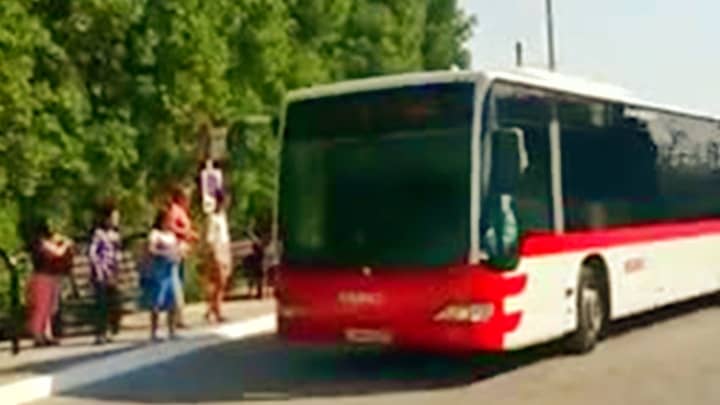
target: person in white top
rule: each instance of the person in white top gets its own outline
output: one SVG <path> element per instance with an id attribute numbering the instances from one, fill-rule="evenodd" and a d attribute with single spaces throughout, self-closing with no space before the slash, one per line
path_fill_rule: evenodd
<path id="1" fill-rule="evenodd" d="M 206 296 L 208 308 L 205 317 L 209 322 L 213 315 L 217 322 L 222 322 L 226 319 L 222 316 L 221 308 L 227 284 L 232 272 L 231 241 L 227 218 L 225 198 L 221 192 L 216 195 L 216 208 L 208 217 L 205 241 L 207 245 L 205 271 Z"/>
<path id="2" fill-rule="evenodd" d="M 145 276 L 143 301 L 145 306 L 151 311 L 151 340 L 158 341 L 157 333 L 159 313 L 165 311 L 167 315 L 169 337 L 174 339 L 178 305 L 176 293 L 180 281 L 178 271 L 178 265 L 184 256 L 188 248 L 187 244 L 179 239 L 172 231 L 164 214 L 160 213 L 157 217 L 148 238 L 148 251 L 151 259 Z"/>

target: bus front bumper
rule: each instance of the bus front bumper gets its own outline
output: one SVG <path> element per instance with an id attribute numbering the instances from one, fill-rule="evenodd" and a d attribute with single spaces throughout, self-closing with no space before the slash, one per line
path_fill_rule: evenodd
<path id="1" fill-rule="evenodd" d="M 456 324 L 445 322 L 407 322 L 403 320 L 379 322 L 364 322 L 356 320 L 333 320 L 308 317 L 304 318 L 288 319 L 278 314 L 278 335 L 289 342 L 322 344 L 361 345 L 380 346 L 446 352 L 463 352 L 484 351 L 495 352 L 504 350 L 504 335 L 517 326 L 520 316 L 495 316 L 486 322 L 476 324 L 468 323 Z"/>

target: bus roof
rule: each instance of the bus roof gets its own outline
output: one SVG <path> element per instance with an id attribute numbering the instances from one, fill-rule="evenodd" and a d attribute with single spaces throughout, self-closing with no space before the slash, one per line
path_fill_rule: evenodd
<path id="1" fill-rule="evenodd" d="M 457 82 L 474 82 L 483 74 L 478 72 L 462 71 L 456 72 L 444 71 L 411 73 L 373 77 L 372 78 L 343 81 L 335 83 L 310 87 L 292 91 L 288 94 L 287 98 L 289 102 L 352 93 L 384 89 L 388 88 L 440 83 Z"/>
<path id="2" fill-rule="evenodd" d="M 471 82 L 479 80 L 494 81 L 504 81 L 593 98 L 612 102 L 616 102 L 705 119 L 712 120 L 720 120 L 719 116 L 676 107 L 649 102 L 636 97 L 629 91 L 621 87 L 578 77 L 561 74 L 539 69 L 523 68 L 518 70 L 496 71 L 441 71 L 399 74 L 363 79 L 344 81 L 332 84 L 322 85 L 291 91 L 286 98 L 288 102 L 360 92 L 378 90 L 388 88 L 440 83 L 459 82 Z"/>

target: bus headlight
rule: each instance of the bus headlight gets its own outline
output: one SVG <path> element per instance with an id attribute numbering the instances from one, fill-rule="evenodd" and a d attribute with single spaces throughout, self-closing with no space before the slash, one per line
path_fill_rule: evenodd
<path id="1" fill-rule="evenodd" d="M 479 323 L 484 322 L 490 319 L 494 312 L 494 306 L 490 303 L 471 303 L 469 304 L 451 304 L 446 306 L 434 316 L 433 320 L 437 322 L 471 323 Z"/>
<path id="2" fill-rule="evenodd" d="M 281 318 L 286 319 L 291 319 L 300 318 L 306 316 L 308 312 L 306 308 L 300 306 L 294 305 L 284 305 L 279 307 L 278 313 Z"/>

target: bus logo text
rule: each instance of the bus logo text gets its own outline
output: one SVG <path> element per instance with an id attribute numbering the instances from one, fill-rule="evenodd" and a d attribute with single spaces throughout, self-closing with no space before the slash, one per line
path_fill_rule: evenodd
<path id="1" fill-rule="evenodd" d="M 382 296 L 378 293 L 374 293 L 357 291 L 343 291 L 338 294 L 337 299 L 340 304 L 357 306 L 360 305 L 377 305 L 381 304 L 382 300 Z"/>

